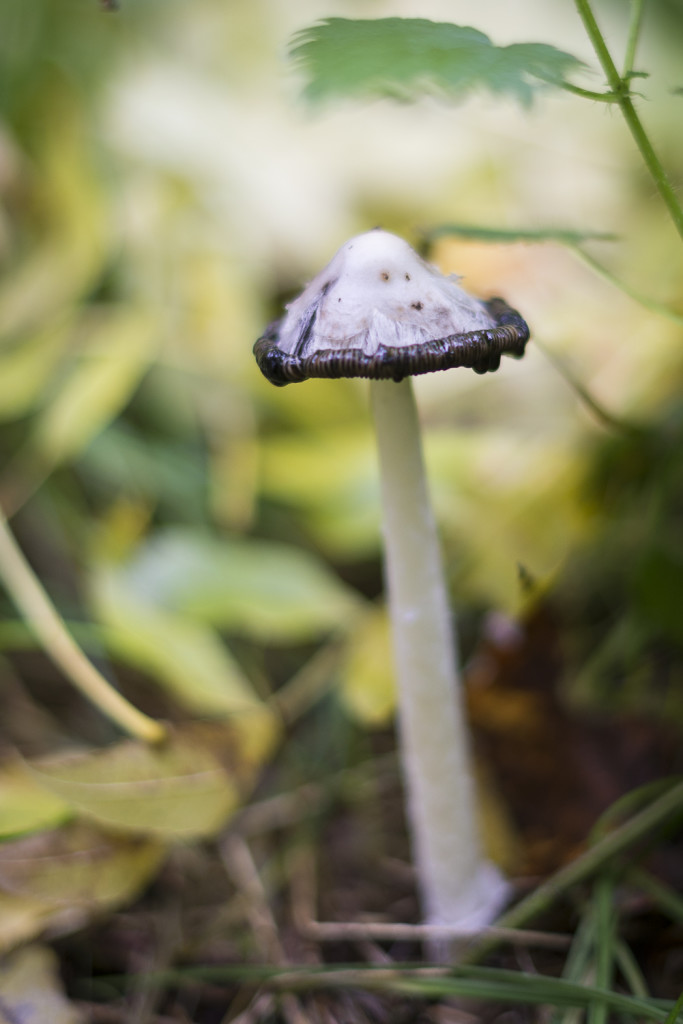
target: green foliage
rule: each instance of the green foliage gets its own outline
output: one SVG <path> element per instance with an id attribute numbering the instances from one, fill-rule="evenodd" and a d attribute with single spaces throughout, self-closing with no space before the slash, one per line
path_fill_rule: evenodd
<path id="1" fill-rule="evenodd" d="M 164 609 L 188 618 L 245 634 L 259 641 L 298 642 L 344 627 L 359 604 L 358 598 L 313 555 L 294 546 L 256 539 L 217 537 L 200 530 L 172 528 L 154 534 L 118 572 L 120 585 L 145 605 Z"/>
<path id="2" fill-rule="evenodd" d="M 119 832 L 189 838 L 213 834 L 219 830 L 237 805 L 237 791 L 219 763 L 200 740 L 177 736 L 158 750 L 133 742 L 123 743 L 99 752 L 72 755 L 34 762 L 29 766 L 31 774 L 41 786 L 75 808 L 88 819 Z"/>
<path id="3" fill-rule="evenodd" d="M 0 775 L 0 837 L 3 841 L 20 835 L 58 826 L 71 816 L 72 812 L 68 804 L 59 797 L 34 782 L 21 765 L 8 765 Z"/>
<path id="4" fill-rule="evenodd" d="M 571 230 L 563 228 L 512 229 L 455 223 L 445 223 L 431 230 L 428 236 L 429 240 L 435 240 L 444 237 L 452 237 L 492 243 L 505 243 L 528 242 L 532 243 L 555 242 L 571 246 L 588 241 L 615 241 L 617 236 L 604 232 Z"/>
<path id="5" fill-rule="evenodd" d="M 315 220 L 315 188 L 291 211 L 277 193 L 278 229 L 260 211 L 274 180 L 261 175 L 267 165 L 283 180 L 322 181 L 334 228 L 387 217 L 390 229 L 425 224 L 422 235 L 447 262 L 454 239 L 487 243 L 485 286 L 503 249 L 511 302 L 525 283 L 536 339 L 570 354 L 578 373 L 615 413 L 606 440 L 541 369 L 538 349 L 495 381 L 437 380 L 423 391 L 429 469 L 458 605 L 523 614 L 530 597 L 519 586 L 519 564 L 555 602 L 570 693 L 611 713 L 622 707 L 680 722 L 683 481 L 679 391 L 681 312 L 649 299 L 656 321 L 612 291 L 619 277 L 585 257 L 610 286 L 571 269 L 563 251 L 618 237 L 625 293 L 639 301 L 648 289 L 679 299 L 681 270 L 637 170 L 622 149 L 595 153 L 596 132 L 574 121 L 541 143 L 557 155 L 556 206 L 568 224 L 594 223 L 595 230 L 505 226 L 546 223 L 548 205 L 534 205 L 535 159 L 509 145 L 443 168 L 453 193 L 436 193 L 433 207 L 386 197 L 371 177 L 348 175 L 340 148 L 326 165 L 300 122 L 268 122 L 263 75 L 275 61 L 233 42 L 257 36 L 215 29 L 218 18 L 249 18 L 249 5 L 209 4 L 126 3 L 115 18 L 103 14 L 96 0 L 0 2 L 0 493 L 22 546 L 84 649 L 135 703 L 181 724 L 158 750 L 119 740 L 97 714 L 66 698 L 11 611 L 3 627 L 3 744 L 30 748 L 29 766 L 12 758 L 0 764 L 0 953 L 48 931 L 55 934 L 134 899 L 156 874 L 173 845 L 214 839 L 249 796 L 288 728 L 284 773 L 270 767 L 268 785 L 293 772 L 325 777 L 333 741 L 325 728 L 304 736 L 308 754 L 297 763 L 297 717 L 325 692 L 364 725 L 387 725 L 394 699 L 382 606 L 376 466 L 361 389 L 344 382 L 312 382 L 298 395 L 263 387 L 248 352 L 280 292 L 314 270 L 312 253 L 340 241 Z M 299 33 L 292 47 L 312 100 L 380 96 L 411 100 L 426 94 L 459 101 L 485 93 L 529 103 L 547 85 L 564 88 L 582 64 L 569 54 L 543 44 L 496 45 L 477 29 L 408 18 L 332 19 Z M 674 1022 L 675 1011 L 643 995 L 596 888 L 564 979 L 473 972 L 444 977 L 395 976 L 382 984 L 402 996 L 484 995 L 509 1003 L 537 1003 Z M 32 1016 L 31 997 L 60 995 L 48 962 L 39 957 L 5 961 L 0 976 L 2 1008 L 20 1005 L 28 1021 L 74 1017 L 56 998 Z M 564 202 L 575 167 L 617 167 L 623 180 L 602 186 L 611 199 L 593 222 Z M 633 994 L 600 992 L 587 983 L 605 949 Z M 158 138 L 135 141 L 132 109 L 143 109 L 164 93 Z M 212 119 L 207 156 L 200 134 L 185 137 L 195 90 Z M 625 67 L 622 80 L 606 84 L 611 102 L 626 102 L 644 73 Z M 123 129 L 101 98 L 120 89 L 135 93 Z M 277 145 L 252 157 L 256 126 L 276 124 Z M 482 215 L 475 207 L 494 192 L 498 204 L 487 227 L 458 220 Z M 508 254 L 514 242 L 546 244 L 528 264 Z M 240 159 L 262 192 L 245 198 Z M 651 421 L 638 431 L 619 429 L 621 415 Z M 369 970 L 349 980 L 354 986 L 382 987 Z M 680 904 L 668 893 L 661 910 L 680 922 Z M 259 94 L 250 100 L 247 67 L 253 59 Z M 209 72 L 201 48 L 219 41 Z M 186 64 L 174 59 L 187 38 Z"/>
<path id="6" fill-rule="evenodd" d="M 473 28 L 434 22 L 425 19 L 391 18 L 358 21 L 332 17 L 297 34 L 291 54 L 302 67 L 308 80 L 305 92 L 309 99 L 318 100 L 334 96 L 386 96 L 409 100 L 427 91 L 462 100 L 471 91 L 486 89 L 495 94 L 508 94 L 528 106 L 536 90 L 544 84 L 562 85 L 569 73 L 581 67 L 580 60 L 549 45 L 533 43 L 496 47 L 486 35 Z"/>
<path id="7" fill-rule="evenodd" d="M 69 905 L 98 906 L 115 905 L 128 898 L 145 884 L 158 868 L 165 854 L 164 847 L 159 843 L 142 838 L 130 838 L 103 832 L 82 822 L 72 822 L 57 830 L 40 832 L 0 845 L 0 886 L 4 891 L 54 907 Z"/>

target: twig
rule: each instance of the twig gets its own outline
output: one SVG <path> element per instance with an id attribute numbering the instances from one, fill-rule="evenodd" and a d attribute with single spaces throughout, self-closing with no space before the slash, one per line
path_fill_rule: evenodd
<path id="1" fill-rule="evenodd" d="M 167 734 L 163 725 L 144 714 L 127 701 L 105 678 L 95 667 L 69 633 L 62 619 L 17 544 L 4 516 L 0 510 L 0 574 L 8 593 L 51 659 L 75 686 L 108 717 L 130 735 L 147 743 L 157 744 L 163 741 Z"/>
<path id="2" fill-rule="evenodd" d="M 287 958 L 280 941 L 277 925 L 270 908 L 266 891 L 248 845 L 239 834 L 232 832 L 225 837 L 220 846 L 221 859 L 227 872 L 246 899 L 245 913 L 251 928 L 258 943 L 265 955 L 267 961 L 284 967 L 289 966 Z M 289 1024 L 309 1024 L 296 996 L 292 994 L 283 994 L 282 999 L 282 1011 Z"/>

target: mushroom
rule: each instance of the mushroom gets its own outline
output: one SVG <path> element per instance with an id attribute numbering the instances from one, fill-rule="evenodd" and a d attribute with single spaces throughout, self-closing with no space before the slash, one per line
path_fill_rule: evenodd
<path id="1" fill-rule="evenodd" d="M 350 239 L 254 346 L 255 359 L 268 380 L 279 386 L 313 377 L 368 377 L 378 445 L 384 525 L 385 565 L 398 692 L 401 757 L 408 804 L 408 816 L 423 912 L 427 923 L 466 933 L 488 926 L 505 903 L 509 887 L 497 868 L 484 857 L 479 834 L 455 640 L 436 525 L 427 490 L 416 406 L 409 376 L 463 365 L 481 373 L 498 369 L 502 353 L 521 357 L 530 333 L 524 320 L 500 298 L 479 302 L 421 258 L 402 238 L 377 229 Z"/>

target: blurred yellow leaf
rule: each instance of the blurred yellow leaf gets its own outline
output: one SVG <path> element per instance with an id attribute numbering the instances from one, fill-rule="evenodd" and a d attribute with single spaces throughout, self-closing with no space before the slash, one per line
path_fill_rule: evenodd
<path id="1" fill-rule="evenodd" d="M 71 809 L 63 800 L 38 785 L 29 777 L 21 763 L 5 765 L 0 773 L 0 839 L 55 826 L 61 823 L 71 815 Z"/>
<path id="2" fill-rule="evenodd" d="M 219 536 L 205 530 L 176 527 L 157 532 L 148 538 L 126 563 L 112 572 L 108 585 L 117 591 L 119 601 L 145 608 L 166 610 L 184 618 L 227 628 L 265 642 L 299 642 L 314 638 L 321 633 L 342 630 L 359 607 L 359 596 L 348 587 L 314 554 L 296 546 L 266 540 Z"/>
<path id="3" fill-rule="evenodd" d="M 369 427 L 364 430 L 352 429 L 347 422 L 333 428 L 291 436 L 265 438 L 262 444 L 262 490 L 267 497 L 296 507 L 317 542 L 328 551 L 340 555 L 357 555 L 376 551 L 380 538 L 380 519 L 377 457 Z"/>
<path id="4" fill-rule="evenodd" d="M 183 616 L 145 603 L 124 585 L 114 570 L 104 567 L 92 575 L 91 592 L 96 613 L 104 628 L 103 639 L 112 654 L 147 672 L 185 707 L 197 714 L 215 716 L 228 716 L 262 707 L 262 703 L 239 666 L 212 627 L 192 621 Z"/>
<path id="5" fill-rule="evenodd" d="M 36 427 L 34 442 L 41 456 L 53 465 L 78 455 L 92 439 L 127 403 L 149 365 L 157 332 L 156 320 L 142 309 L 123 307 L 103 314 L 90 332 L 86 349 L 50 404 L 43 410 Z"/>
<path id="6" fill-rule="evenodd" d="M 39 243 L 30 249 L 24 260 L 4 276 L 0 284 L 0 336 L 11 336 L 47 323 L 64 309 L 77 303 L 101 272 L 105 251 L 105 207 L 96 174 L 89 160 L 89 145 L 79 96 L 68 87 L 66 77 L 55 76 L 40 126 L 35 125 L 37 138 L 32 159 L 39 171 L 33 182 L 33 202 L 40 207 L 46 220 L 45 233 Z"/>
<path id="7" fill-rule="evenodd" d="M 75 904 L 90 906 L 109 906 L 132 898 L 156 873 L 165 854 L 164 844 L 145 839 L 106 835 L 82 823 L 73 823 L 56 830 L 40 833 L 0 844 L 0 888 L 5 892 L 49 905 L 65 906 Z"/>
<path id="8" fill-rule="evenodd" d="M 36 945 L 19 950 L 0 963 L 0 1023 L 5 1024 L 48 1024 L 85 1024 L 85 1016 L 76 1006 L 69 1002 L 64 994 L 59 974 L 59 966 L 56 954 L 49 947 Z"/>
<path id="9" fill-rule="evenodd" d="M 428 436 L 426 444 L 428 471 L 449 554 L 457 569 L 459 591 L 469 602 L 490 604 L 515 616 L 527 605 L 530 594 L 523 584 L 521 574 L 543 587 L 548 584 L 578 541 L 585 537 L 592 520 L 584 498 L 582 454 L 567 443 L 553 438 L 521 438 L 505 431 L 488 431 L 475 434 L 460 432 Z"/>
<path id="10" fill-rule="evenodd" d="M 342 671 L 341 690 L 342 699 L 354 717 L 369 725 L 379 726 L 387 724 L 393 716 L 396 703 L 395 675 L 388 617 L 385 609 L 372 608 L 357 624 L 349 638 L 348 655 Z"/>
<path id="11" fill-rule="evenodd" d="M 0 890 L 0 954 L 36 937 L 49 927 L 52 934 L 60 934 L 81 926 L 87 918 L 89 912 L 81 905 L 77 907 L 47 903 L 35 898 L 7 893 Z"/>
<path id="12" fill-rule="evenodd" d="M 174 735 L 162 747 L 152 748 L 130 740 L 100 751 L 74 754 L 31 762 L 29 768 L 38 782 L 98 823 L 128 832 L 187 838 L 213 834 L 222 827 L 238 803 L 237 789 L 213 754 L 194 739 Z"/>
<path id="13" fill-rule="evenodd" d="M 62 321 L 28 337 L 10 349 L 0 351 L 0 420 L 10 420 L 24 415 L 31 410 L 40 398 L 65 351 L 73 325 L 71 320 Z"/>

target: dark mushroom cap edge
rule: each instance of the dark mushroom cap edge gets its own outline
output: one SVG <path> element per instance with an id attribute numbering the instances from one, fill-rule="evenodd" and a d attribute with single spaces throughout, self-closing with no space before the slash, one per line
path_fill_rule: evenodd
<path id="1" fill-rule="evenodd" d="M 260 370 L 273 385 L 282 386 L 312 378 L 346 378 L 391 379 L 398 382 L 406 377 L 457 367 L 470 368 L 481 374 L 498 370 L 502 353 L 518 358 L 524 355 L 525 345 L 529 338 L 529 328 L 521 316 L 502 299 L 496 297 L 482 304 L 494 321 L 493 327 L 446 337 L 408 346 L 382 346 L 370 357 L 357 348 L 319 351 L 308 355 L 290 355 L 277 346 L 281 320 L 272 322 L 255 344 L 253 351 Z"/>

